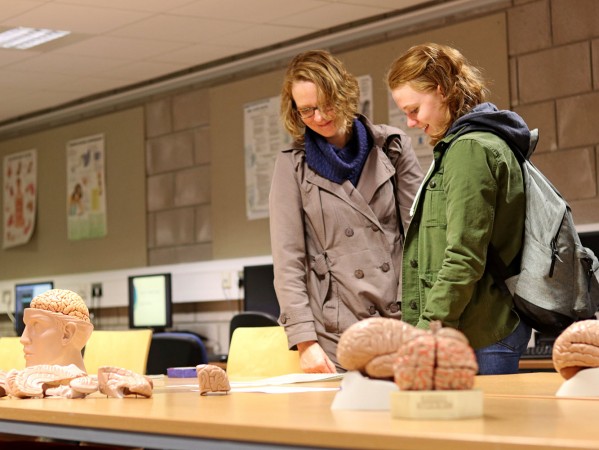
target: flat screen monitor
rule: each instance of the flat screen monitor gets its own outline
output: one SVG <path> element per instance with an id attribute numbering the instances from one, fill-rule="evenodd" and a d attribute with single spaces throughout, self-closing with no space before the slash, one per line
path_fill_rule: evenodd
<path id="1" fill-rule="evenodd" d="M 274 272 L 272 263 L 264 265 L 245 266 L 243 278 L 244 298 L 244 311 L 258 311 L 268 313 L 277 318 L 280 316 L 280 309 L 274 287 Z"/>
<path id="2" fill-rule="evenodd" d="M 579 233 L 579 235 L 582 245 L 591 249 L 595 255 L 599 258 L 599 231 L 591 231 L 589 232 L 583 232 Z"/>
<path id="3" fill-rule="evenodd" d="M 29 307 L 33 298 L 49 290 L 53 289 L 54 286 L 52 281 L 46 281 L 44 282 L 40 282 L 20 284 L 15 284 L 15 315 L 14 313 L 15 321 L 15 331 L 19 337 L 21 336 L 25 327 L 23 320 L 24 309 Z"/>
<path id="4" fill-rule="evenodd" d="M 158 274 L 140 275 L 128 277 L 128 294 L 129 328 L 150 328 L 156 331 L 161 331 L 172 326 L 172 304 L 171 281 L 171 274 Z"/>

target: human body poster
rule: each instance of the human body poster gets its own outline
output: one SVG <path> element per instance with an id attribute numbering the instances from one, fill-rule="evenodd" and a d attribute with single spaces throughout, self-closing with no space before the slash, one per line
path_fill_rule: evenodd
<path id="1" fill-rule="evenodd" d="M 3 202 L 3 227 L 4 231 L 3 248 L 8 248 L 28 243 L 34 231 L 36 219 L 37 179 L 37 150 L 29 150 L 5 156 L 3 167 L 3 183 L 4 187 Z"/>
<path id="2" fill-rule="evenodd" d="M 69 240 L 78 240 L 104 237 L 107 233 L 105 177 L 104 135 L 100 134 L 67 142 L 67 220 L 68 228 L 67 232 Z"/>

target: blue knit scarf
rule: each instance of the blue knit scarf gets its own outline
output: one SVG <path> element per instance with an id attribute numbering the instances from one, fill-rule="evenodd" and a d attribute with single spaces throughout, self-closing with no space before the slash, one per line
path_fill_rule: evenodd
<path id="1" fill-rule="evenodd" d="M 325 138 L 306 127 L 305 140 L 305 144 L 306 160 L 309 167 L 325 178 L 336 183 L 341 184 L 347 179 L 356 187 L 371 146 L 371 139 L 364 125 L 358 120 L 354 118 L 352 136 L 346 146 L 340 149 L 327 142 Z"/>

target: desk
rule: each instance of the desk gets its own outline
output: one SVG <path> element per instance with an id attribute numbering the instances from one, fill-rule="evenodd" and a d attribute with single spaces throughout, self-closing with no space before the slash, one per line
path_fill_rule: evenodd
<path id="1" fill-rule="evenodd" d="M 147 448 L 228 450 L 233 449 L 278 449 L 288 446 L 319 448 L 416 450 L 421 449 L 466 450 L 594 449 L 599 448 L 599 436 L 596 432 L 596 420 L 599 401 L 555 398 L 553 394 L 562 381 L 557 373 L 528 373 L 512 375 L 477 377 L 476 386 L 485 392 L 484 418 L 450 421 L 417 421 L 391 419 L 389 411 L 333 411 L 329 408 L 336 392 L 328 391 L 282 394 L 232 393 L 228 395 L 203 397 L 189 388 L 157 387 L 152 399 L 110 399 L 97 395 L 80 400 L 0 398 L 0 432 L 54 437 L 100 443 L 141 446 Z M 168 380 L 168 385 L 179 383 L 195 383 L 195 380 Z M 327 382 L 328 387 L 338 382 Z"/>
<path id="2" fill-rule="evenodd" d="M 553 360 L 550 358 L 546 359 L 520 359 L 519 366 L 520 370 L 538 370 L 555 371 L 555 368 L 553 364 Z"/>

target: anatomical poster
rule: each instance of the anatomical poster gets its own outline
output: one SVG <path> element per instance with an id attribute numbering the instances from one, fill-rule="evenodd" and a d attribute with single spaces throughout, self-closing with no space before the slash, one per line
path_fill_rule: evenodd
<path id="1" fill-rule="evenodd" d="M 4 156 L 3 165 L 3 236 L 3 248 L 9 248 L 27 243 L 32 236 L 36 221 L 37 177 L 37 151 L 34 149 Z"/>
<path id="2" fill-rule="evenodd" d="M 67 191 L 66 195 L 67 213 L 67 232 L 69 240 L 78 240 L 104 237 L 107 233 L 105 174 L 104 138 L 103 133 L 96 135 L 74 140 L 68 142 L 66 147 L 67 155 Z"/>

